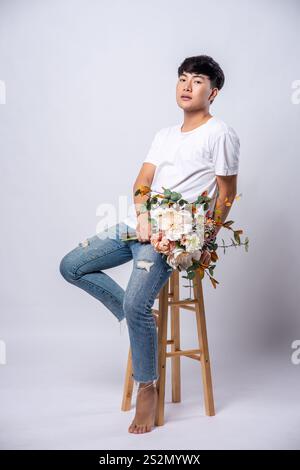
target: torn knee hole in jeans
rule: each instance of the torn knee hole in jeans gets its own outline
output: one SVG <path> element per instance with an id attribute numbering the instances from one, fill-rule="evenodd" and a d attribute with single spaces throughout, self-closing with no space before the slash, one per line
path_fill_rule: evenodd
<path id="1" fill-rule="evenodd" d="M 88 246 L 90 242 L 88 241 L 90 240 L 86 239 L 81 242 L 79 242 L 79 246 L 84 247 Z"/>
<path id="2" fill-rule="evenodd" d="M 137 261 L 137 268 L 144 269 L 149 272 L 151 267 L 152 267 L 153 264 L 154 266 L 154 262 L 152 262 L 145 260 L 141 260 Z"/>

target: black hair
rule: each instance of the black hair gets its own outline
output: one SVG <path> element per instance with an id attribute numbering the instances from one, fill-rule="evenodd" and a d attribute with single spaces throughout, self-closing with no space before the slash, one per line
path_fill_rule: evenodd
<path id="1" fill-rule="evenodd" d="M 186 58 L 184 60 L 181 64 L 178 69 L 178 78 L 184 72 L 188 73 L 201 74 L 207 75 L 209 77 L 211 84 L 211 89 L 216 87 L 219 91 L 223 87 L 225 79 L 224 73 L 219 64 L 211 57 L 207 55 L 200 55 Z"/>

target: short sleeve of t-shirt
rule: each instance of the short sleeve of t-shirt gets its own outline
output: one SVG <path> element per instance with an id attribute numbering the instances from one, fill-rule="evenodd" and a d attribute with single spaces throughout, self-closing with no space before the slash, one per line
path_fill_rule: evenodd
<path id="1" fill-rule="evenodd" d="M 146 157 L 143 161 L 143 163 L 153 163 L 154 165 L 158 165 L 159 161 L 161 137 L 161 131 L 157 131 L 155 135 L 152 142 L 149 150 Z"/>
<path id="2" fill-rule="evenodd" d="M 240 144 L 239 138 L 235 131 L 232 128 L 231 130 L 227 130 L 216 138 L 212 148 L 212 161 L 214 165 L 216 175 L 233 175 L 238 173 L 239 164 Z"/>

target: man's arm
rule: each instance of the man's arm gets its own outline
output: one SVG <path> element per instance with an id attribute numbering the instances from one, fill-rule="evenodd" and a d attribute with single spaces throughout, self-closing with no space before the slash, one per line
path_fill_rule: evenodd
<path id="1" fill-rule="evenodd" d="M 226 176 L 216 175 L 219 193 L 216 202 L 214 210 L 214 214 L 213 218 L 217 221 L 224 223 L 231 208 L 232 205 L 226 206 L 226 202 L 230 202 L 232 204 L 235 198 L 237 191 L 237 174 L 233 175 Z M 222 227 L 221 225 L 216 227 L 215 234 L 217 234 Z M 218 210 L 216 214 L 216 210 Z"/>
<path id="2" fill-rule="evenodd" d="M 147 186 L 151 188 L 152 183 L 156 167 L 154 164 L 147 162 L 142 164 L 142 166 L 133 186 L 133 193 L 135 208 L 137 216 L 137 224 L 136 231 L 137 237 L 140 242 L 148 242 L 151 235 L 151 226 L 148 218 L 150 215 L 150 211 L 141 212 L 141 205 L 145 203 L 149 197 L 149 194 L 144 195 L 138 194 L 140 195 L 135 196 L 135 191 L 141 186 Z"/>
<path id="3" fill-rule="evenodd" d="M 141 205 L 145 203 L 149 197 L 149 195 L 138 195 L 136 196 L 134 195 L 139 186 L 147 186 L 151 187 L 152 182 L 155 174 L 156 165 L 149 163 L 143 163 L 134 184 L 133 189 L 133 196 L 137 217 L 141 210 Z"/>
<path id="4" fill-rule="evenodd" d="M 232 204 L 236 194 L 237 179 L 237 175 L 232 175 L 226 176 L 216 175 L 217 182 L 218 186 L 218 195 L 214 209 L 213 219 L 221 222 L 225 222 L 228 214 L 232 206 L 226 206 L 226 202 L 230 202 Z M 202 254 L 200 258 L 201 263 L 207 266 L 210 264 L 211 256 L 210 252 L 205 249 Z M 219 231 L 222 227 L 222 225 L 217 225 L 215 229 L 215 238 Z M 219 211 L 216 214 L 216 209 Z"/>

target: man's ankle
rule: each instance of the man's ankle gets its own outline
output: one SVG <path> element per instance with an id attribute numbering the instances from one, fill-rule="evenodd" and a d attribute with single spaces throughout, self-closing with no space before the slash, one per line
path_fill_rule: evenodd
<path id="1" fill-rule="evenodd" d="M 152 381 L 148 381 L 150 382 L 141 382 L 139 383 L 139 387 L 142 388 L 148 386 L 152 385 L 150 384 L 154 385 L 154 382 Z"/>

